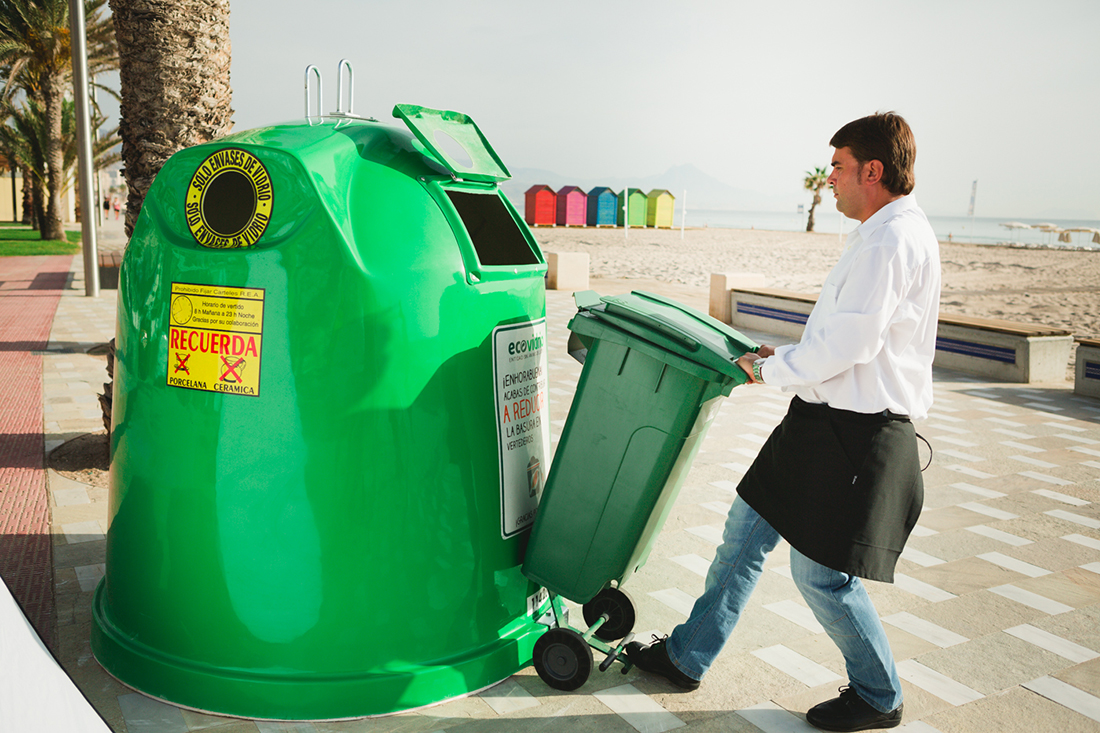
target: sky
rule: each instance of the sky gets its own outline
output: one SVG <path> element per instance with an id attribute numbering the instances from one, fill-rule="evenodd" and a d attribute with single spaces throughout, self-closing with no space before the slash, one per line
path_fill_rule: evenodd
<path id="1" fill-rule="evenodd" d="M 1100 219 L 1100 3 L 1095 0 L 890 0 L 829 2 L 713 0 L 461 1 L 231 0 L 232 80 L 235 132 L 304 116 L 304 69 L 312 63 L 322 70 L 325 112 L 335 110 L 338 62 L 346 57 L 354 68 L 354 113 L 397 124 L 390 113 L 395 103 L 407 103 L 464 112 L 473 118 L 509 168 L 537 168 L 580 179 L 653 175 L 687 163 L 731 186 L 808 205 L 812 196 L 801 188 L 807 170 L 831 162 L 830 136 L 848 121 L 878 111 L 895 110 L 910 122 L 918 144 L 916 198 L 931 216 L 966 216 L 973 182 L 978 181 L 974 215 L 1007 218 Z"/>

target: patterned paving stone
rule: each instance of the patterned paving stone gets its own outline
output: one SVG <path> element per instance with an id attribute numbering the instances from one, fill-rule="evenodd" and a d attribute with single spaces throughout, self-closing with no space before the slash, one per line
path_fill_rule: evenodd
<path id="1" fill-rule="evenodd" d="M 900 662 L 906 696 L 906 730 L 919 732 L 1004 730 L 1084 730 L 1095 725 L 1090 706 L 1100 688 L 1100 470 L 1084 463 L 1100 461 L 1100 402 L 1075 398 L 1065 384 L 1038 387 L 986 383 L 951 372 L 936 370 L 937 405 L 931 418 L 916 427 L 933 445 L 932 464 L 924 475 L 928 502 L 894 585 L 867 583 Z M 548 689 L 529 668 L 477 698 L 378 721 L 299 724 L 285 730 L 342 731 L 514 730 L 629 731 L 647 729 L 713 731 L 810 730 L 802 715 L 808 706 L 832 697 L 843 680 L 843 660 L 807 610 L 790 578 L 786 543 L 774 552 L 738 629 L 697 692 L 689 694 L 635 670 L 626 676 L 597 672 L 581 690 L 565 695 Z M 739 387 L 724 405 L 647 564 L 629 582 L 638 610 L 640 633 L 666 633 L 683 620 L 701 589 L 737 482 L 784 411 L 790 396 L 769 387 Z M 128 712 L 139 726 L 161 714 L 172 730 L 284 730 L 275 724 L 237 721 L 140 703 L 90 660 L 84 625 L 92 589 L 103 571 L 103 540 L 68 544 L 64 527 L 83 526 L 71 536 L 91 538 L 107 524 L 105 496 L 85 491 L 88 501 L 59 482 L 55 490 L 57 596 L 70 620 L 64 629 L 73 677 L 117 730 Z M 102 359 L 84 352 L 111 337 L 114 327 L 114 293 L 96 303 L 65 296 L 58 305 L 49 347 L 39 366 L 45 445 L 97 428 L 94 399 L 103 382 Z M 581 369 L 574 361 L 551 354 L 552 432 L 561 434 Z M 548 293 L 548 334 L 551 348 L 564 352 L 565 324 L 574 312 L 568 293 Z"/>

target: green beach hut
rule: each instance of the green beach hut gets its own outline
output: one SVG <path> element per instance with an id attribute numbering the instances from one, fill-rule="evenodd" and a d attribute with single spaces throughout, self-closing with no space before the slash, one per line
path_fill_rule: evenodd
<path id="1" fill-rule="evenodd" d="M 616 220 L 618 226 L 624 226 L 624 214 L 623 210 L 624 196 L 629 196 L 629 227 L 646 227 L 648 205 L 646 195 L 638 188 L 627 188 L 618 194 L 617 201 L 617 211 Z"/>
<path id="2" fill-rule="evenodd" d="M 675 197 L 668 191 L 664 189 L 654 189 L 647 195 L 647 226 L 659 228 L 669 228 L 673 227 L 673 221 Z"/>

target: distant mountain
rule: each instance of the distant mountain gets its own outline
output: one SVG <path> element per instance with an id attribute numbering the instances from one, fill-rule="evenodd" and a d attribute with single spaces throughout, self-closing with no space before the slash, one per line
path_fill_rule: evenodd
<path id="1" fill-rule="evenodd" d="M 673 167 L 658 175 L 627 177 L 607 177 L 599 179 L 584 179 L 566 176 L 547 170 L 528 168 L 514 169 L 512 179 L 502 184 L 501 188 L 511 201 L 522 211 L 525 191 L 534 185 L 547 185 L 556 190 L 567 185 L 575 185 L 587 191 L 597 186 L 607 186 L 618 192 L 628 186 L 648 192 L 653 189 L 667 189 L 680 200 L 686 190 L 688 208 L 746 211 L 793 211 L 801 201 L 789 196 L 768 195 L 731 186 L 701 171 L 692 165 L 686 164 Z"/>

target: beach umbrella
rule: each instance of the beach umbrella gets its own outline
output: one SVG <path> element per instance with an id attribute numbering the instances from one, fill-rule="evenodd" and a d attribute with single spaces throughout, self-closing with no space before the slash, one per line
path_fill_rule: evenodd
<path id="1" fill-rule="evenodd" d="M 1072 232 L 1091 233 L 1093 234 L 1092 241 L 1094 243 L 1100 244 L 1100 229 L 1089 227 L 1073 227 L 1065 229 L 1067 233 L 1067 241 L 1071 241 L 1068 233 Z"/>
<path id="2" fill-rule="evenodd" d="M 1017 221 L 1003 222 L 999 225 L 1013 231 L 1013 242 L 1017 241 L 1018 237 L 1016 230 L 1021 229 L 1030 229 L 1031 225 Z"/>
<path id="3" fill-rule="evenodd" d="M 1033 228 L 1046 232 L 1048 236 L 1046 243 L 1049 244 L 1051 239 L 1050 234 L 1060 229 L 1056 224 L 1046 222 L 1033 225 Z"/>

